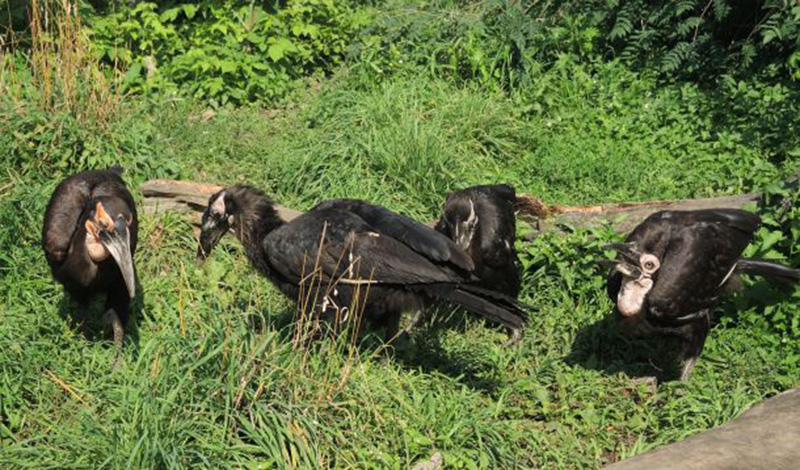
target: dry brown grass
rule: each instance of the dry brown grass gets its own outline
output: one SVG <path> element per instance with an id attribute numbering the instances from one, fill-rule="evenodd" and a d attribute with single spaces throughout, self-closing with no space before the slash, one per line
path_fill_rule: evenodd
<path id="1" fill-rule="evenodd" d="M 47 112 L 70 112 L 81 121 L 88 120 L 100 123 L 107 122 L 117 114 L 121 100 L 121 84 L 122 72 L 115 68 L 104 68 L 91 54 L 88 38 L 78 11 L 77 2 L 73 0 L 50 2 L 39 0 L 30 0 L 28 9 L 29 27 L 25 34 L 29 48 L 18 47 L 23 43 L 23 34 L 8 32 L 0 40 L 0 92 L 17 106 L 34 103 Z"/>

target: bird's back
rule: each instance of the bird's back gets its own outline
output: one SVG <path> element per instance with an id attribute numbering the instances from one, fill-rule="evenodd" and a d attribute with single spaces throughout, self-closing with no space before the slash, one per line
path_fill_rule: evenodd
<path id="1" fill-rule="evenodd" d="M 653 317 L 665 320 L 709 308 L 721 293 L 720 288 L 731 272 L 740 256 L 751 240 L 760 222 L 759 216 L 746 211 L 734 209 L 713 209 L 693 211 L 663 211 L 650 216 L 628 236 L 627 242 L 635 242 L 642 252 L 655 254 L 661 261 L 658 276 L 648 297 L 649 311 Z"/>
<path id="2" fill-rule="evenodd" d="M 56 188 L 49 202 L 45 213 L 42 234 L 42 245 L 49 264 L 54 267 L 63 263 L 66 257 L 73 237 L 84 215 L 90 207 L 90 203 L 94 198 L 102 196 L 120 198 L 128 207 L 134 216 L 134 225 L 131 230 L 131 248 L 135 250 L 136 240 L 136 212 L 133 198 L 119 175 L 120 169 L 114 168 L 110 170 L 92 170 L 79 173 L 71 176 L 62 181 Z"/>
<path id="3" fill-rule="evenodd" d="M 446 200 L 442 219 L 448 217 L 448 213 L 457 211 L 471 203 L 478 218 L 477 232 L 469 247 L 468 252 L 475 265 L 475 274 L 480 280 L 480 286 L 501 292 L 516 298 L 520 289 L 520 278 L 515 248 L 516 230 L 516 220 L 513 203 L 516 199 L 513 187 L 506 185 L 496 185 L 494 186 L 476 186 L 453 192 Z M 440 222 L 436 227 L 448 236 L 454 236 L 444 228 L 446 224 Z"/>

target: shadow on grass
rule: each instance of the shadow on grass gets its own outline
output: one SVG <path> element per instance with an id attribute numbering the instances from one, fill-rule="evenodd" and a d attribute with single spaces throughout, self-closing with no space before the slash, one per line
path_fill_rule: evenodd
<path id="1" fill-rule="evenodd" d="M 567 364 L 580 366 L 587 369 L 600 371 L 610 375 L 622 373 L 632 378 L 655 377 L 659 382 L 673 380 L 677 377 L 679 365 L 678 355 L 681 348 L 681 341 L 677 338 L 665 336 L 657 336 L 638 338 L 627 336 L 617 328 L 615 312 L 598 321 L 583 327 L 576 336 L 573 342 L 571 351 L 564 359 Z"/>
<path id="2" fill-rule="evenodd" d="M 601 320 L 582 328 L 574 340 L 570 354 L 564 359 L 567 363 L 610 374 L 623 373 L 631 377 L 655 376 L 659 382 L 677 379 L 679 374 L 682 340 L 676 337 L 658 335 L 642 338 L 633 338 L 622 333 L 617 327 L 615 317 L 616 313 L 612 312 Z M 757 307 L 758 311 L 784 303 L 792 291 L 792 286 L 772 283 L 767 280 L 761 280 L 745 288 L 713 309 L 712 327 L 710 335 L 714 335 L 714 327 L 723 318 L 728 319 L 728 327 L 736 327 L 739 323 L 739 314 L 737 307 L 742 310 Z"/>
<path id="3" fill-rule="evenodd" d="M 491 378 L 497 365 L 482 355 L 479 347 L 469 351 L 461 348 L 457 351 L 448 350 L 442 343 L 442 336 L 449 331 L 465 332 L 467 324 L 464 318 L 470 314 L 459 310 L 454 314 L 438 315 L 445 312 L 445 308 L 426 312 L 425 320 L 413 330 L 411 335 L 401 335 L 388 345 L 384 341 L 384 331 L 370 326 L 369 321 L 361 327 L 357 342 L 359 354 L 362 358 L 375 357 L 391 357 L 404 367 L 428 373 L 435 372 L 454 378 L 471 388 L 491 393 L 500 387 L 500 381 Z M 271 328 L 278 332 L 281 341 L 291 342 L 295 336 L 296 309 L 292 306 L 268 316 L 258 313 L 248 314 L 248 323 L 257 333 Z M 314 350 L 314 344 L 320 342 L 311 340 L 308 345 Z M 487 322 L 487 328 L 493 328 L 491 324 Z"/>
<path id="4" fill-rule="evenodd" d="M 501 382 L 495 376 L 496 364 L 486 357 L 486 351 L 479 347 L 450 349 L 445 347 L 442 340 L 445 333 L 452 330 L 463 334 L 466 330 L 468 313 L 458 309 L 454 314 L 446 313 L 442 319 L 440 314 L 445 313 L 445 309 L 437 309 L 428 313 L 425 320 L 408 336 L 402 337 L 393 344 L 396 360 L 405 367 L 427 373 L 436 372 L 453 378 L 471 388 L 492 394 L 500 388 Z M 486 322 L 486 328 L 493 328 L 492 323 Z"/>
<path id="5" fill-rule="evenodd" d="M 73 327 L 78 329 L 87 341 L 93 342 L 106 341 L 113 343 L 113 335 L 111 326 L 103 322 L 103 317 L 106 311 L 106 294 L 96 294 L 83 303 L 76 301 L 65 290 L 58 304 L 59 316 Z M 136 283 L 136 296 L 131 303 L 131 311 L 127 322 L 124 326 L 124 335 L 123 350 L 131 346 L 134 357 L 138 357 L 140 338 L 138 324 L 146 315 L 144 307 L 145 293 L 137 278 Z"/>

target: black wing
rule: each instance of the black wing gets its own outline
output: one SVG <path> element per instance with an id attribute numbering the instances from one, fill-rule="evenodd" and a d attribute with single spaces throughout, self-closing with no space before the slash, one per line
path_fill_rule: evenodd
<path id="1" fill-rule="evenodd" d="M 484 255 L 484 262 L 492 266 L 501 267 L 507 264 L 510 257 L 515 257 L 514 245 L 516 238 L 516 219 L 513 206 L 508 200 L 495 195 L 487 198 L 476 206 L 480 222 L 478 228 L 481 233 L 481 244 L 480 249 Z"/>
<path id="2" fill-rule="evenodd" d="M 731 273 L 742 253 L 749 243 L 760 222 L 757 215 L 737 209 L 713 209 L 694 211 L 666 211 L 650 217 L 628 237 L 628 241 L 635 241 L 641 250 L 657 254 L 662 262 L 652 291 L 648 296 L 649 313 L 660 318 L 674 318 L 709 308 L 719 295 L 721 286 Z"/>
<path id="3" fill-rule="evenodd" d="M 707 306 L 717 295 L 719 286 L 751 239 L 760 224 L 760 218 L 755 214 L 744 210 L 723 208 L 691 211 L 660 211 L 649 216 L 627 236 L 626 242 L 635 242 L 639 250 L 655 254 L 660 258 L 662 263 L 656 284 L 647 301 L 662 305 L 660 310 L 668 310 L 667 303 L 674 309 L 691 309 L 693 304 Z M 621 285 L 622 275 L 618 272 L 612 271 L 608 277 L 607 292 L 612 301 L 616 300 Z M 688 300 L 694 296 L 695 302 Z"/>
<path id="4" fill-rule="evenodd" d="M 466 281 L 463 277 L 447 267 L 436 263 L 387 234 L 381 232 L 354 213 L 338 209 L 322 209 L 316 208 L 273 231 L 263 241 L 263 247 L 271 267 L 284 278 L 297 284 L 317 270 L 323 279 L 347 283 L 371 282 L 402 285 Z M 322 249 L 319 242 L 324 239 Z"/>
<path id="5" fill-rule="evenodd" d="M 434 230 L 408 217 L 396 213 L 382 207 L 359 200 L 351 199 L 338 199 L 324 202 L 314 207 L 311 211 L 331 209 L 337 209 L 350 212 L 356 215 L 369 225 L 371 231 L 388 236 L 404 244 L 416 252 L 423 255 L 431 260 L 441 263 L 450 263 L 462 269 L 469 271 L 474 270 L 474 264 L 471 258 L 463 251 L 457 247 L 453 241 Z"/>
<path id="6" fill-rule="evenodd" d="M 498 185 L 484 185 L 467 188 L 467 190 L 471 189 L 488 194 L 501 199 L 512 204 L 516 202 L 515 188 L 513 186 L 506 184 L 502 184 Z"/>

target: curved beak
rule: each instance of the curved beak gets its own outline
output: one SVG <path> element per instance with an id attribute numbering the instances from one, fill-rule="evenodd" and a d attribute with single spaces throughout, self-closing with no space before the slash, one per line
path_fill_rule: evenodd
<path id="1" fill-rule="evenodd" d="M 114 259 L 118 266 L 122 275 L 131 299 L 135 298 L 135 278 L 134 267 L 130 245 L 130 235 L 127 224 L 123 216 L 119 216 L 115 222 L 113 230 L 99 232 L 99 237 L 101 242 L 106 248 Z"/>
<path id="2" fill-rule="evenodd" d="M 470 243 L 472 238 L 472 234 L 469 227 L 467 223 L 460 223 L 456 232 L 457 234 L 454 241 L 457 246 L 463 250 L 468 252 L 470 248 Z"/>
<path id="3" fill-rule="evenodd" d="M 632 243 L 611 243 L 604 246 L 603 248 L 617 251 L 624 260 L 635 265 L 638 265 L 641 253 L 636 247 L 635 243 L 631 242 Z"/>
<path id="4" fill-rule="evenodd" d="M 227 224 L 218 224 L 210 227 L 203 227 L 199 239 L 199 244 L 195 262 L 199 265 L 203 263 L 217 244 L 228 230 Z"/>
<path id="5" fill-rule="evenodd" d="M 619 254 L 619 258 L 614 260 L 602 260 L 599 264 L 613 269 L 629 277 L 638 278 L 642 275 L 639 266 L 639 259 L 641 255 L 634 243 L 611 243 L 602 247 L 607 250 L 616 250 Z"/>

